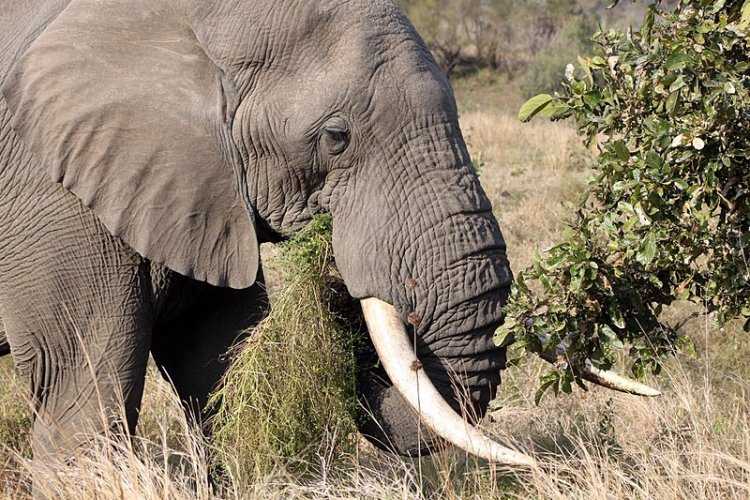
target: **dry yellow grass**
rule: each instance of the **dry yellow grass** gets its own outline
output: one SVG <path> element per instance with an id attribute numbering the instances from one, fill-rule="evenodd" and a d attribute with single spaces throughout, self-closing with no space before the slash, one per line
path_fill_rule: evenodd
<path id="1" fill-rule="evenodd" d="M 580 194 L 587 172 L 585 165 L 586 151 L 569 123 L 553 123 L 537 120 L 524 125 L 519 123 L 513 109 L 493 107 L 477 109 L 474 105 L 461 113 L 461 126 L 474 163 L 480 165 L 480 179 L 492 203 L 507 242 L 512 267 L 521 269 L 527 266 L 535 249 L 548 247 L 555 244 L 562 227 L 561 219 L 564 213 L 561 202 L 574 199 Z"/>
<path id="2" fill-rule="evenodd" d="M 750 340 L 734 325 L 720 330 L 709 318 L 699 317 L 685 326 L 697 346 L 697 358 L 680 357 L 670 361 L 664 373 L 650 381 L 664 391 L 664 397 L 647 400 L 597 389 L 557 398 L 549 394 L 537 408 L 532 401 L 544 365 L 532 359 L 504 372 L 504 383 L 484 427 L 504 441 L 535 455 L 542 466 L 522 475 L 504 475 L 455 451 L 415 461 L 376 452 L 364 443 L 342 463 L 332 463 L 323 446 L 310 474 L 301 477 L 279 469 L 253 484 L 242 484 L 230 477 L 217 486 L 207 482 L 209 446 L 185 421 L 168 387 L 151 373 L 138 439 L 126 444 L 104 442 L 79 459 L 76 467 L 40 468 L 26 454 L 5 453 L 2 491 L 8 496 L 24 496 L 30 477 L 56 498 L 443 498 L 578 498 L 582 499 L 645 498 L 750 498 Z M 458 91 L 462 103 L 462 123 L 473 157 L 484 163 L 481 178 L 505 232 L 512 264 L 517 271 L 529 263 L 533 251 L 555 244 L 561 229 L 562 200 L 575 199 L 586 176 L 585 155 L 570 125 L 540 122 L 521 126 L 514 117 L 517 101 L 500 96 Z M 18 398 L 12 371 L 6 363 L 0 373 L 0 436 L 7 436 L 9 448 L 23 449 L 25 438 L 10 440 L 10 436 L 20 436 L 27 422 L 17 404 Z M 688 314 L 690 308 L 679 305 L 668 313 L 675 323 Z M 513 103 L 509 108 L 471 104 L 484 101 Z"/>

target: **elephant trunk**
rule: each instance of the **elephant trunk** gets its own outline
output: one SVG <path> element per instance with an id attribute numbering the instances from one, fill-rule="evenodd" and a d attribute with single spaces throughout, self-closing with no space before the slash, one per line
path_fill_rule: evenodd
<path id="1" fill-rule="evenodd" d="M 352 297 L 359 299 L 377 298 L 393 306 L 413 336 L 414 354 L 424 366 L 423 372 L 442 396 L 442 400 L 460 414 L 465 408 L 467 417 L 480 416 L 495 394 L 505 362 L 505 350 L 492 344 L 493 331 L 502 323 L 502 306 L 506 302 L 512 280 L 502 235 L 490 203 L 477 178 L 455 119 L 424 117 L 419 121 L 396 129 L 381 150 L 373 153 L 373 162 L 360 169 L 356 180 L 343 184 L 330 194 L 323 192 L 320 198 L 333 215 L 333 245 L 337 265 Z M 429 452 L 430 440 L 410 416 L 409 402 L 384 373 L 367 373 L 359 386 L 371 418 L 359 426 L 363 433 L 379 446 L 409 455 Z M 468 395 L 468 408 L 460 407 L 464 395 Z"/>

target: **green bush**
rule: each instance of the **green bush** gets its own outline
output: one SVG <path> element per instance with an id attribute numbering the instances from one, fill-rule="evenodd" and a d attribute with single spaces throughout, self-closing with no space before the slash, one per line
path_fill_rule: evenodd
<path id="1" fill-rule="evenodd" d="M 218 413 L 213 423 L 213 431 L 221 453 L 220 458 L 235 476 L 251 482 L 277 469 L 303 472 L 319 463 L 319 456 L 334 458 L 351 449 L 350 436 L 355 430 L 356 391 L 356 365 L 351 335 L 330 310 L 327 294 L 333 280 L 338 279 L 332 266 L 331 219 L 325 216 L 314 220 L 291 241 L 282 246 L 283 289 L 276 295 L 270 314 L 255 328 L 251 338 L 238 347 L 221 389 L 213 398 L 213 404 L 218 405 Z"/>
<path id="2" fill-rule="evenodd" d="M 750 240 L 750 120 L 749 1 L 685 0 L 673 10 L 651 5 L 640 30 L 612 30 L 594 35 L 598 48 L 595 57 L 581 58 L 578 70 L 569 69 L 560 95 L 539 95 L 523 105 L 519 117 L 525 121 L 538 114 L 560 119 L 572 116 L 582 137 L 599 150 L 589 188 L 573 211 L 564 241 L 538 258 L 532 268 L 520 273 L 506 309 L 507 319 L 496 340 L 503 343 L 512 334 L 530 353 L 555 352 L 560 342 L 568 345 L 564 365 L 545 375 L 542 387 L 569 392 L 586 358 L 601 368 L 611 368 L 620 352 L 628 353 L 634 375 L 660 370 L 660 358 L 687 344 L 674 327 L 659 320 L 662 307 L 680 299 L 694 301 L 721 320 L 750 315 L 750 273 L 745 246 Z"/>

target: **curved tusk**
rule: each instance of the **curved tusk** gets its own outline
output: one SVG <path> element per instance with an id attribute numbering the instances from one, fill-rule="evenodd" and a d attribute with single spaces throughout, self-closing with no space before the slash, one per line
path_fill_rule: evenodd
<path id="1" fill-rule="evenodd" d="M 592 366 L 589 361 L 581 372 L 581 378 L 588 381 L 610 389 L 635 395 L 649 397 L 661 396 L 663 394 L 658 390 L 649 386 L 607 370 L 601 370 Z"/>
<path id="2" fill-rule="evenodd" d="M 364 317 L 374 345 L 383 366 L 394 385 L 401 394 L 418 413 L 423 423 L 438 436 L 468 452 L 485 459 L 510 466 L 532 467 L 536 462 L 531 457 L 500 445 L 485 436 L 473 426 L 463 420 L 448 404 L 436 389 L 423 369 L 410 344 L 405 326 L 399 315 L 393 306 L 376 298 L 369 298 L 361 300 Z"/>
<path id="3" fill-rule="evenodd" d="M 654 397 L 663 395 L 660 391 L 649 386 L 626 377 L 607 370 L 601 370 L 593 366 L 590 360 L 586 359 L 584 368 L 579 373 L 582 379 L 609 389 L 634 395 L 648 397 Z M 558 344 L 555 355 L 548 351 L 542 353 L 540 357 L 544 360 L 552 364 L 565 363 L 566 352 L 568 345 L 567 341 L 563 341 Z M 538 334 L 539 339 L 544 343 L 548 340 L 548 334 Z"/>

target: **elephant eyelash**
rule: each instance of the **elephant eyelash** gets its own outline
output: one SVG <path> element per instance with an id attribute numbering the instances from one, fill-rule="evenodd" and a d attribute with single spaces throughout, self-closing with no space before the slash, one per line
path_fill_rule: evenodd
<path id="1" fill-rule="evenodd" d="M 340 128 L 328 128 L 324 130 L 323 140 L 326 144 L 329 154 L 334 155 L 338 155 L 344 152 L 348 148 L 351 137 L 348 129 Z"/>
<path id="2" fill-rule="evenodd" d="M 331 140 L 338 142 L 344 142 L 349 140 L 349 135 L 348 130 L 332 130 L 328 129 L 330 130 L 326 130 L 326 133 Z"/>

